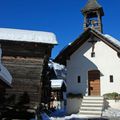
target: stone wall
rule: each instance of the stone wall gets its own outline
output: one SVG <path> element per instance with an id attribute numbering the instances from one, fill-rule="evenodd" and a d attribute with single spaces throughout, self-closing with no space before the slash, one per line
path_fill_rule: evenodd
<path id="1" fill-rule="evenodd" d="M 67 114 L 67 115 L 79 113 L 79 112 L 81 105 L 82 99 L 80 98 L 75 97 L 77 98 L 67 98 L 66 114 Z"/>

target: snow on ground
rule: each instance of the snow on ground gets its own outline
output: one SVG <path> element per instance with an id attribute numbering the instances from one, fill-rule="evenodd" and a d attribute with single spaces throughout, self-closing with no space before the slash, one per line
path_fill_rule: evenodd
<path id="1" fill-rule="evenodd" d="M 103 113 L 103 116 L 111 118 L 111 117 L 114 118 L 119 118 L 119 120 L 120 120 L 120 110 L 115 109 L 111 108 L 106 109 Z"/>
<path id="2" fill-rule="evenodd" d="M 65 112 L 62 108 L 62 110 L 59 110 L 59 109 L 52 113 L 50 118 L 46 113 L 42 113 L 41 116 L 42 116 L 42 120 L 120 120 L 120 110 L 118 110 L 111 108 L 109 108 L 107 109 L 103 112 L 103 117 L 99 118 L 95 118 L 95 117 L 93 118 L 89 118 L 85 116 L 81 116 L 80 114 L 73 114 L 69 116 L 65 116 Z M 34 119 L 33 119 L 31 120 L 36 120 Z"/>
<path id="3" fill-rule="evenodd" d="M 89 118 L 86 116 L 82 116 L 79 114 L 73 114 L 69 116 L 65 116 L 65 111 L 63 110 L 59 110 L 55 111 L 52 115 L 53 116 L 48 119 L 51 120 L 89 120 L 87 119 L 92 120 L 120 120 L 120 110 L 118 110 L 111 108 L 109 108 L 103 112 L 103 117 L 101 118 Z"/>

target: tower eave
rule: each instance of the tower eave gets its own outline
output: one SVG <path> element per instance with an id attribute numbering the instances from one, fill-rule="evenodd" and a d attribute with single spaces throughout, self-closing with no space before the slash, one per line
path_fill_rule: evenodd
<path id="1" fill-rule="evenodd" d="M 95 11 L 99 11 L 101 16 L 104 16 L 104 12 L 102 7 L 100 8 L 92 9 L 92 8 L 88 10 L 84 9 L 81 10 L 81 11 L 83 15 L 87 13 L 89 13 Z"/>

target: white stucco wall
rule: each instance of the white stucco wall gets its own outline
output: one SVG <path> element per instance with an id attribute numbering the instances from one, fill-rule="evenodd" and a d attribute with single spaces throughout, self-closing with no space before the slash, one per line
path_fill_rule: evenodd
<path id="1" fill-rule="evenodd" d="M 117 52 L 103 42 L 102 41 L 98 41 L 95 45 L 95 57 L 91 57 L 92 48 L 91 46 L 92 44 L 88 42 L 90 40 L 88 40 L 75 52 L 70 56 L 70 60 L 67 60 L 67 92 L 78 93 L 83 93 L 83 95 L 88 95 L 88 71 L 91 70 L 99 70 L 101 73 L 100 79 L 101 95 L 112 92 L 118 92 L 120 95 L 120 59 L 117 55 Z M 110 75 L 113 75 L 114 82 L 112 83 L 110 83 Z M 78 83 L 77 77 L 80 76 L 81 76 L 81 83 Z"/>

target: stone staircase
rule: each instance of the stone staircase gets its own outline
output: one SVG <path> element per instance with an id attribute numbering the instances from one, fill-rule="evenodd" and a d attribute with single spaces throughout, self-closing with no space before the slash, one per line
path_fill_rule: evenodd
<path id="1" fill-rule="evenodd" d="M 83 97 L 83 98 L 80 109 L 79 114 L 82 116 L 91 117 L 89 116 L 94 117 L 101 117 L 102 115 L 102 113 L 104 105 L 104 98 L 102 97 L 96 96 L 92 97 L 94 96 L 87 96 Z"/>

